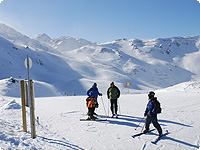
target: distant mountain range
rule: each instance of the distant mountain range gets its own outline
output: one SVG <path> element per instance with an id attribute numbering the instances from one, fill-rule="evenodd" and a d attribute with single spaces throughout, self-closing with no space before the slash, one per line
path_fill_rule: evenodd
<path id="1" fill-rule="evenodd" d="M 181 83 L 189 81 L 198 81 L 200 78 L 200 36 L 184 37 L 160 38 L 148 40 L 136 39 L 119 39 L 111 42 L 103 43 L 95 43 L 82 39 L 74 38 L 67 36 L 60 36 L 62 37 L 52 39 L 47 34 L 40 34 L 34 40 L 3 24 L 0 24 L 0 81 L 4 86 L 0 88 L 1 94 L 12 96 L 19 96 L 21 92 L 13 94 L 11 88 L 18 88 L 18 84 L 14 85 L 9 82 L 12 76 L 16 81 L 27 78 L 27 71 L 24 65 L 24 61 L 27 55 L 32 59 L 33 65 L 30 71 L 31 77 L 35 82 L 35 96 L 42 96 L 75 95 L 85 95 L 87 89 L 91 87 L 94 82 L 98 83 L 99 91 L 105 94 L 110 82 L 114 82 L 120 88 L 122 93 L 141 93 L 157 89 L 166 88 Z M 131 83 L 130 87 L 125 86 L 127 82 Z"/>

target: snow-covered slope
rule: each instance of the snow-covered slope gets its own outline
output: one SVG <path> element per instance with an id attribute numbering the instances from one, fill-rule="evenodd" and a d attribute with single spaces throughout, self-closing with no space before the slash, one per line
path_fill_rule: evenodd
<path id="1" fill-rule="evenodd" d="M 62 36 L 58 38 L 51 39 L 48 35 L 44 34 L 39 35 L 36 39 L 32 39 L 3 24 L 0 24 L 0 49 L 1 53 L 0 60 L 0 80 L 12 77 L 18 80 L 21 79 L 27 78 L 26 68 L 24 66 L 24 60 L 28 54 L 33 61 L 33 66 L 30 71 L 33 80 L 42 82 L 48 84 L 57 90 L 60 95 L 73 95 L 71 94 L 85 95 L 86 90 L 89 89 L 93 82 L 97 82 L 100 92 L 105 94 L 110 82 L 114 81 L 121 90 L 122 93 L 128 93 L 128 87 L 126 87 L 126 82 L 130 82 L 129 93 L 141 93 L 156 89 L 164 88 L 188 81 L 194 80 L 198 81 L 200 69 L 198 66 L 200 54 L 199 50 L 200 46 L 200 36 L 188 37 L 177 37 L 160 39 L 162 38 L 148 40 L 132 39 L 128 40 L 124 39 L 120 39 L 115 41 L 104 43 L 93 43 L 83 39 L 78 39 L 66 36 Z M 45 96 L 54 96 L 49 93 Z"/>
<path id="2" fill-rule="evenodd" d="M 59 95 L 63 95 L 63 93 L 69 94 L 73 93 L 82 94 L 84 91 L 78 80 L 81 78 L 81 75 L 68 65 L 64 59 L 57 55 L 60 53 L 52 48 L 51 48 L 41 44 L 37 41 L 28 38 L 22 35 L 16 31 L 10 28 L 0 24 L 0 26 L 5 27 L 0 32 L 0 46 L 1 44 L 0 51 L 1 52 L 0 59 L 0 79 L 7 79 L 11 77 L 17 80 L 23 79 L 27 79 L 27 69 L 25 68 L 24 61 L 27 55 L 32 59 L 33 64 L 30 70 L 30 76 L 33 80 L 38 81 L 38 83 L 42 82 L 54 87 Z M 55 92 L 47 92 L 49 93 L 44 93 L 41 95 L 49 96 L 53 96 Z M 20 96 L 19 91 L 16 95 L 8 94 L 14 96 Z M 75 85 L 78 86 L 73 88 L 68 85 Z M 7 32 L 12 32 L 8 35 Z M 41 96 L 39 95 L 36 93 L 37 96 Z M 18 85 L 19 87 L 19 82 Z"/>
<path id="3" fill-rule="evenodd" d="M 158 90 L 156 91 L 163 92 L 185 92 L 196 93 L 200 93 L 200 82 L 198 81 L 191 81 L 187 82 L 184 82 L 170 87 L 163 89 Z"/>
<path id="4" fill-rule="evenodd" d="M 198 72 L 200 69 L 193 64 L 198 62 L 199 51 L 197 43 L 199 39 L 199 35 L 195 37 L 176 38 L 164 39 L 142 40 L 132 39 L 134 40 L 119 40 L 111 42 L 81 47 L 81 48 L 63 53 L 64 54 L 69 65 L 76 70 L 78 70 L 80 74 L 90 81 L 93 80 L 103 84 L 102 88 L 110 83 L 106 81 L 115 81 L 120 88 L 121 88 L 124 94 L 127 90 L 124 83 L 131 82 L 130 91 L 133 92 L 147 91 L 151 89 L 156 89 L 168 87 L 173 85 L 194 79 L 199 77 Z M 191 59 L 193 55 L 197 59 Z M 190 62 L 184 62 L 186 58 Z M 86 84 L 87 80 L 83 83 Z M 187 56 L 191 54 L 191 57 Z M 185 67 L 188 65 L 190 67 Z"/>
<path id="5" fill-rule="evenodd" d="M 28 132 L 26 133 L 22 132 L 21 103 L 19 98 L 3 97 L 1 95 L 0 102 L 0 149 L 46 149 L 50 150 L 59 149 L 65 149 L 84 150 L 82 149 L 98 150 L 139 149 L 147 150 L 152 149 L 157 149 L 164 150 L 168 149 L 185 150 L 192 149 L 196 150 L 199 149 L 200 143 L 200 124 L 199 115 L 200 107 L 199 94 L 195 93 L 175 92 L 156 92 L 156 95 L 161 103 L 162 109 L 162 113 L 158 115 L 158 120 L 163 130 L 164 131 L 168 130 L 169 134 L 165 136 L 156 144 L 152 144 L 151 142 L 158 134 L 156 130 L 151 133 L 135 138 L 131 138 L 135 134 L 141 132 L 144 123 L 144 119 L 136 131 L 135 129 L 142 119 L 147 101 L 147 94 L 129 95 L 121 95 L 120 100 L 119 98 L 120 104 L 119 118 L 106 118 L 109 120 L 103 122 L 85 121 L 79 121 L 80 118 L 86 118 L 87 110 L 85 104 L 85 96 L 73 96 L 60 97 L 36 98 L 35 112 L 39 119 L 36 123 L 36 139 L 31 139 L 29 115 L 29 110 L 27 107 L 27 122 Z M 108 114 L 109 102 L 105 95 L 103 98 L 99 98 L 99 108 L 95 110 L 100 116 L 98 117 L 106 117 Z M 153 124 L 149 128 L 154 129 Z M 106 113 L 104 110 L 105 107 Z"/>

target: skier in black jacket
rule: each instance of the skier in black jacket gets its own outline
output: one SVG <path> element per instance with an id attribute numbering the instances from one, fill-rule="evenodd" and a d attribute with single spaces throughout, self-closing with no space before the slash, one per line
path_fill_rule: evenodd
<path id="1" fill-rule="evenodd" d="M 157 99 L 158 98 L 154 97 L 155 93 L 151 91 L 150 93 L 149 91 L 148 98 L 149 96 L 149 101 L 147 105 L 147 107 L 145 111 L 144 116 L 148 116 L 146 117 L 145 126 L 145 130 L 143 132 L 145 133 L 149 131 L 149 126 L 151 122 L 153 123 L 154 127 L 158 130 L 159 136 L 162 136 L 162 131 L 161 127 L 158 122 L 157 119 L 157 111 L 158 111 L 157 107 L 158 109 L 157 104 Z"/>

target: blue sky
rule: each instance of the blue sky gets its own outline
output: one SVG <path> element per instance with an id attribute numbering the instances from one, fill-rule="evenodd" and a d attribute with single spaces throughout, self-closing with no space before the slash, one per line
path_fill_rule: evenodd
<path id="1" fill-rule="evenodd" d="M 122 38 L 132 39 L 136 38 L 141 39 L 151 39 L 161 37 L 187 36 L 200 35 L 200 3 L 196 0 L 3 0 L 0 4 L 0 23 L 3 23 L 32 38 L 41 33 L 46 33 L 52 38 L 53 38 L 65 35 L 77 38 L 83 38 L 93 42 L 107 42 Z"/>

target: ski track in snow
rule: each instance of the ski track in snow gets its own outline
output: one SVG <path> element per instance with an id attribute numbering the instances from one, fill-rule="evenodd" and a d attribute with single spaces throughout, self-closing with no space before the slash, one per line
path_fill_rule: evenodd
<path id="1" fill-rule="evenodd" d="M 26 109 L 27 113 L 27 118 L 28 132 L 26 133 L 22 132 L 22 124 L 20 104 L 20 99 L 16 99 L 5 97 L 0 99 L 0 140 L 2 149 L 76 149 L 74 150 L 86 149 L 90 150 L 109 149 L 115 150 L 122 149 L 140 149 L 144 150 L 151 149 L 198 149 L 200 141 L 199 123 L 198 116 L 200 109 L 198 107 L 200 103 L 198 99 L 200 94 L 175 93 L 172 99 L 164 93 L 159 93 L 157 94 L 162 105 L 163 111 L 158 117 L 159 122 L 163 130 L 169 130 L 169 134 L 165 136 L 155 144 L 151 144 L 151 140 L 153 139 L 158 135 L 157 130 L 133 139 L 131 136 L 141 131 L 143 125 L 145 120 L 144 120 L 135 132 L 135 128 L 142 118 L 136 116 L 142 116 L 146 106 L 147 101 L 144 97 L 144 95 L 121 95 L 120 100 L 121 116 L 119 113 L 119 118 L 107 118 L 107 121 L 79 121 L 80 118 L 86 118 L 87 109 L 85 105 L 84 97 L 79 96 L 75 97 L 42 98 L 36 98 L 36 114 L 39 118 L 39 122 L 36 123 L 36 129 L 37 139 L 31 139 L 29 117 L 29 108 Z M 96 111 L 100 118 L 106 117 L 107 112 L 105 113 L 101 104 Z M 188 97 L 192 97 L 190 104 L 186 107 L 187 103 L 185 103 Z M 105 103 L 105 108 L 108 108 L 109 103 Z M 150 128 L 154 128 L 151 124 Z"/>

